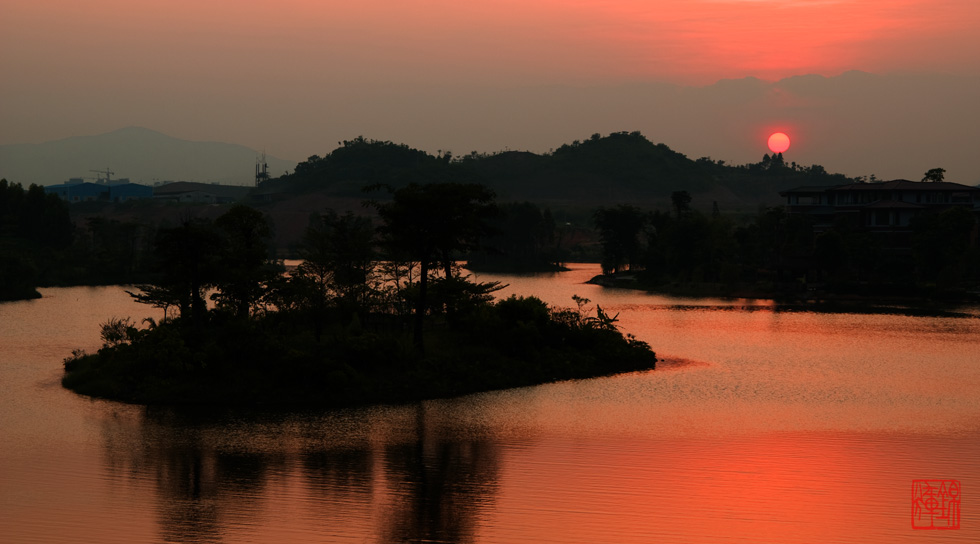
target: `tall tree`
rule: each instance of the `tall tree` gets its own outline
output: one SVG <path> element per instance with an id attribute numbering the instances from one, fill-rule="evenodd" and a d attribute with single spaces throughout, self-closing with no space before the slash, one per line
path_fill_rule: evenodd
<path id="1" fill-rule="evenodd" d="M 675 212 L 678 217 L 690 211 L 691 207 L 692 197 L 689 192 L 685 190 L 671 192 L 671 196 L 672 206 Z"/>
<path id="2" fill-rule="evenodd" d="M 138 286 L 143 293 L 132 294 L 138 301 L 160 307 L 177 306 L 181 317 L 187 319 L 195 327 L 201 325 L 208 310 L 204 296 L 206 290 L 216 284 L 218 273 L 218 257 L 224 241 L 211 222 L 200 220 L 187 220 L 179 226 L 158 231 L 154 244 L 155 269 L 159 278 L 151 284 Z"/>
<path id="3" fill-rule="evenodd" d="M 374 246 L 374 229 L 369 218 L 356 216 L 351 213 L 339 216 L 331 210 L 323 214 L 313 213 L 303 239 L 303 245 L 299 252 L 303 261 L 290 276 L 293 302 L 308 313 L 316 340 L 319 342 L 330 304 L 338 303 L 347 311 L 359 309 L 368 291 L 368 281 L 374 268 L 375 255 Z"/>
<path id="4" fill-rule="evenodd" d="M 267 289 L 268 284 L 278 272 L 270 261 L 269 241 L 272 234 L 272 228 L 266 217 L 259 211 L 244 205 L 236 205 L 214 221 L 223 243 L 218 259 L 215 283 L 218 290 L 213 297 L 219 305 L 231 308 L 238 317 L 247 318 L 255 305 L 261 300 Z"/>
<path id="5" fill-rule="evenodd" d="M 946 170 L 942 168 L 932 168 L 925 173 L 921 181 L 926 182 L 940 182 L 944 181 L 944 177 Z"/>
<path id="6" fill-rule="evenodd" d="M 375 258 L 374 243 L 374 228 L 370 218 L 357 216 L 350 212 L 340 216 L 331 210 L 314 219 L 304 238 L 303 259 L 312 266 L 322 267 L 325 271 L 324 277 L 328 277 L 330 286 L 342 300 L 355 304 L 360 301 L 372 271 Z"/>
<path id="7" fill-rule="evenodd" d="M 613 208 L 598 208 L 593 217 L 594 226 L 598 229 L 602 246 L 602 260 L 601 264 L 603 273 L 612 273 L 633 267 L 637 261 L 641 247 L 639 236 L 647 220 L 646 214 L 637 207 L 626 205 L 620 205 Z"/>
<path id="8" fill-rule="evenodd" d="M 378 229 L 385 247 L 390 251 L 420 263 L 418 294 L 415 305 L 413 335 L 417 348 L 423 349 L 423 327 L 427 304 L 428 276 L 433 266 L 441 268 L 447 278 L 452 277 L 455 256 L 460 252 L 475 249 L 482 237 L 490 233 L 489 221 L 497 212 L 492 191 L 482 185 L 451 183 L 412 184 L 392 191 L 392 200 L 383 203 L 373 202 L 383 223 Z"/>
<path id="9" fill-rule="evenodd" d="M 491 223 L 496 232 L 485 241 L 483 251 L 478 255 L 472 255 L 469 264 L 502 264 L 519 269 L 548 269 L 553 267 L 556 260 L 555 251 L 555 222 L 549 210 L 542 211 L 537 205 L 529 202 L 508 204 L 500 207 L 501 214 Z"/>

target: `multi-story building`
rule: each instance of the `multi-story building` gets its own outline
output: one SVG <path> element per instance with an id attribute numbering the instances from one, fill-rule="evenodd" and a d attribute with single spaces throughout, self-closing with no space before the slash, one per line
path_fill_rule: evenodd
<path id="1" fill-rule="evenodd" d="M 815 187 L 803 187 L 781 192 L 781 196 L 786 198 L 787 212 L 805 214 L 812 219 L 815 232 L 823 232 L 833 227 L 865 230 L 877 234 L 885 245 L 893 247 L 909 247 L 913 218 L 922 213 L 938 213 L 954 207 L 962 207 L 980 216 L 980 187 L 973 187 L 951 182 L 916 182 L 905 180 L 894 180 L 880 183 L 864 183 Z"/>

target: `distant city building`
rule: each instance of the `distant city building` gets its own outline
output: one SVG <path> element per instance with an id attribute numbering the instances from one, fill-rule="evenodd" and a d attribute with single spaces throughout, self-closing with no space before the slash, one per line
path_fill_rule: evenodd
<path id="1" fill-rule="evenodd" d="M 68 183 L 57 185 L 45 186 L 45 192 L 49 194 L 56 194 L 60 198 L 70 203 L 86 202 L 91 201 L 108 200 L 108 186 L 101 184 L 79 181 L 80 178 L 72 178 Z"/>
<path id="2" fill-rule="evenodd" d="M 112 184 L 84 182 L 81 178 L 71 178 L 66 184 L 46 186 L 44 191 L 49 194 L 55 194 L 60 198 L 70 203 L 98 201 L 109 202 L 123 202 L 136 199 L 148 199 L 153 197 L 153 188 L 144 185 L 129 183 L 127 177 L 120 180 L 114 180 Z"/>
<path id="3" fill-rule="evenodd" d="M 86 182 L 81 178 L 71 178 L 67 183 L 44 187 L 47 194 L 53 194 L 70 203 L 87 202 L 122 202 L 141 199 L 169 200 L 186 203 L 204 203 L 213 204 L 232 203 L 242 200 L 251 191 L 251 187 L 187 182 L 166 182 L 152 186 L 130 183 L 127 177 L 107 182 L 102 180 L 98 183 Z"/>
<path id="4" fill-rule="evenodd" d="M 238 202 L 246 197 L 251 191 L 251 187 L 222 185 L 191 182 L 174 182 L 152 187 L 153 198 L 159 200 L 170 200 L 183 203 L 202 203 L 217 204 Z"/>
<path id="5" fill-rule="evenodd" d="M 108 185 L 108 197 L 110 201 L 117 202 L 123 202 L 131 200 L 146 199 L 151 199 L 153 196 L 153 188 L 151 187 L 139 184 L 125 182 L 123 183 Z"/>

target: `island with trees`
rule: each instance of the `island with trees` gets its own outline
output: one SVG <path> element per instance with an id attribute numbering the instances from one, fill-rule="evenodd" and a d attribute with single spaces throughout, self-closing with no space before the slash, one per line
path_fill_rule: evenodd
<path id="1" fill-rule="evenodd" d="M 379 197 L 367 203 L 374 215 L 324 212 L 312 217 L 301 247 L 301 264 L 284 273 L 269 253 L 270 224 L 261 212 L 239 204 L 213 221 L 193 220 L 156 232 L 151 279 L 130 293 L 139 301 L 163 309 L 164 319 L 139 323 L 111 317 L 102 326 L 103 347 L 93 354 L 77 352 L 65 360 L 64 387 L 88 395 L 144 404 L 308 404 L 336 406 L 380 402 L 398 402 L 655 368 L 656 358 L 649 345 L 616 329 L 616 317 L 576 296 L 573 309 L 552 308 L 535 297 L 512 297 L 493 301 L 500 284 L 473 282 L 455 261 L 461 252 L 478 249 L 499 212 L 492 192 L 480 184 L 439 182 L 378 188 Z"/>
<path id="2" fill-rule="evenodd" d="M 130 285 L 138 300 L 164 309 L 164 320 L 135 323 L 110 319 L 103 327 L 104 348 L 98 353 L 69 358 L 65 385 L 90 394 L 148 402 L 210 398 L 232 401 L 331 398 L 334 403 L 434 396 L 653 366 L 648 348 L 615 330 L 615 317 L 579 298 L 570 310 L 550 308 L 535 298 L 494 301 L 495 285 L 473 283 L 463 271 L 522 272 L 561 270 L 569 262 L 601 262 L 602 273 L 593 282 L 678 295 L 759 298 L 808 303 L 820 300 L 975 302 L 980 299 L 980 231 L 976 204 L 931 205 L 902 224 L 902 243 L 843 216 L 829 220 L 793 210 L 780 195 L 800 188 L 858 190 L 870 195 L 894 182 L 845 176 L 766 154 L 758 164 L 731 165 L 705 157 L 693 160 L 635 132 L 618 132 L 569 143 L 543 155 L 524 151 L 435 155 L 400 144 L 357 137 L 322 156 L 314 155 L 283 176 L 262 181 L 239 205 L 153 201 L 66 203 L 38 188 L 0 181 L 0 301 L 38 297 L 37 287 L 76 285 Z M 894 203 L 865 215 L 871 220 L 904 214 Z M 942 168 L 926 171 L 922 184 L 946 184 Z M 958 186 L 952 199 L 974 198 L 977 188 Z M 301 267 L 283 272 L 278 259 L 303 259 Z M 366 186 L 375 190 L 364 207 Z M 502 347 L 494 336 L 513 340 Z M 306 392 L 292 385 L 312 383 Z"/>

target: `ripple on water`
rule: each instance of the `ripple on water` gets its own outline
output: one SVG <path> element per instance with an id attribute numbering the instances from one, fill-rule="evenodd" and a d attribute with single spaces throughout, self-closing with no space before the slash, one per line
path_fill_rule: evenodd
<path id="1" fill-rule="evenodd" d="M 957 478 L 966 490 L 980 488 L 980 364 L 980 320 L 973 317 L 887 313 L 784 311 L 760 301 L 687 301 L 579 284 L 597 271 L 582 265 L 567 276 L 504 278 L 510 292 L 541 295 L 548 303 L 570 305 L 572 294 L 584 295 L 619 317 L 623 329 L 650 343 L 663 360 L 655 371 L 500 391 L 400 406 L 285 412 L 150 409 L 82 398 L 56 387 L 62 359 L 73 347 L 98 348 L 98 323 L 110 316 L 139 316 L 141 311 L 120 288 L 45 290 L 44 300 L 0 307 L 0 436 L 0 533 L 6 542 L 577 542 L 914 542 L 933 537 L 909 529 L 911 479 Z M 977 512 L 964 506 L 963 529 L 941 535 L 944 542 L 980 541 Z"/>

